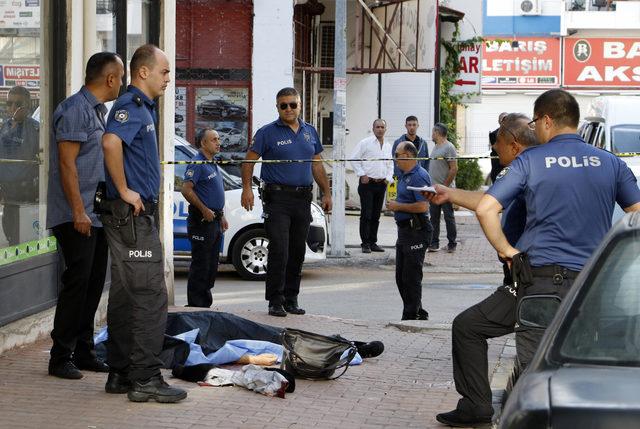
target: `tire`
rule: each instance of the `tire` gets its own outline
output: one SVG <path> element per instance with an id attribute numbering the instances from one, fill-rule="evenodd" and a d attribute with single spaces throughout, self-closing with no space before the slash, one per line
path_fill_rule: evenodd
<path id="1" fill-rule="evenodd" d="M 267 251 L 268 241 L 264 228 L 257 228 L 243 232 L 235 241 L 232 251 L 232 263 L 240 276 L 245 280 L 258 281 L 262 281 L 266 278 L 267 260 Z"/>
<path id="2" fill-rule="evenodd" d="M 228 138 L 225 138 L 223 142 L 224 145 L 227 146 L 229 145 L 230 141 Z"/>

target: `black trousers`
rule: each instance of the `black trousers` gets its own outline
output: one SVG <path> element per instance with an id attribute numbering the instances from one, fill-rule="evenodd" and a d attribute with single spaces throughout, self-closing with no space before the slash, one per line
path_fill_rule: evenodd
<path id="1" fill-rule="evenodd" d="M 198 307 L 210 307 L 213 301 L 211 290 L 214 286 L 217 274 L 220 249 L 220 244 L 222 237 L 222 232 L 219 218 L 215 219 L 211 222 L 202 221 L 202 216 L 193 216 L 190 214 L 187 218 L 187 229 L 189 240 L 191 244 L 191 262 L 187 286 L 187 298 L 189 306 Z"/>
<path id="2" fill-rule="evenodd" d="M 457 392 L 462 396 L 458 403 L 457 408 L 475 416 L 489 416 L 493 414 L 492 401 L 492 395 L 488 373 L 487 339 L 503 336 L 514 332 L 516 304 L 516 299 L 505 290 L 505 286 L 501 286 L 491 295 L 479 303 L 463 311 L 454 319 L 452 327 L 452 355 L 454 380 Z"/>
<path id="3" fill-rule="evenodd" d="M 447 236 L 449 246 L 455 246 L 456 244 L 457 233 L 453 207 L 451 203 L 445 203 L 441 205 L 431 203 L 429 207 L 431 220 L 433 227 L 433 232 L 430 247 L 439 247 L 440 226 L 441 212 L 443 212 L 446 226 Z"/>
<path id="4" fill-rule="evenodd" d="M 301 279 L 301 272 L 306 250 L 306 242 L 312 218 L 310 208 L 312 196 L 310 191 L 282 191 L 270 190 L 263 192 L 263 214 L 266 234 L 269 241 L 268 248 L 268 261 L 267 265 L 265 298 L 270 304 L 297 303 Z"/>
<path id="5" fill-rule="evenodd" d="M 379 225 L 379 221 L 387 187 L 385 182 L 376 183 L 370 182 L 366 184 L 359 183 L 358 188 L 358 193 L 360 198 L 361 206 L 360 223 L 359 228 L 362 245 L 371 245 L 377 243 L 377 234 Z"/>
<path id="6" fill-rule="evenodd" d="M 419 310 L 422 309 L 422 289 L 423 265 L 425 254 L 431 238 L 432 226 L 427 222 L 427 226 L 419 230 L 414 230 L 409 227 L 398 228 L 398 239 L 396 245 L 396 265 L 395 276 L 396 282 L 403 304 L 403 311 L 402 318 L 413 319 L 417 316 Z"/>
<path id="7" fill-rule="evenodd" d="M 524 291 L 524 296 L 535 295 L 555 295 L 563 299 L 568 292 L 574 280 L 578 273 L 572 270 L 570 277 L 555 278 L 551 275 L 541 275 L 537 273 L 538 269 L 532 267 L 533 279 L 532 285 L 528 286 Z M 516 329 L 516 349 L 519 361 L 523 369 L 530 363 L 545 332 L 543 329 L 527 328 L 521 326 Z M 561 267 L 557 267 L 559 272 L 568 270 Z"/>
<path id="8" fill-rule="evenodd" d="M 84 236 L 74 229 L 72 222 L 57 225 L 53 229 L 53 233 L 62 251 L 66 267 L 62 277 L 62 288 L 59 293 L 54 320 L 54 326 L 51 335 L 53 342 L 51 350 L 51 361 L 53 365 L 59 364 L 73 358 L 79 361 L 93 360 L 95 356 L 93 337 L 95 324 L 94 320 L 104 286 L 108 255 L 108 247 L 103 228 L 91 227 L 91 237 Z"/>
<path id="9" fill-rule="evenodd" d="M 112 370 L 123 373 L 127 373 L 130 380 L 144 380 L 160 374 L 160 369 L 163 364 L 159 357 L 163 345 L 167 316 L 167 293 L 163 274 L 162 250 L 157 227 L 157 220 L 151 215 L 142 215 L 134 217 L 136 232 L 136 243 L 132 246 L 127 246 L 123 240 L 120 228 L 114 226 L 113 215 L 102 215 L 101 219 L 105 229 L 112 259 L 111 271 L 112 279 L 109 295 L 107 318 L 108 327 L 107 362 Z"/>

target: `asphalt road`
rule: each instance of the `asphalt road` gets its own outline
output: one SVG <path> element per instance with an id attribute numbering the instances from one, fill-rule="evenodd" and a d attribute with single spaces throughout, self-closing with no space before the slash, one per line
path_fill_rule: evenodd
<path id="1" fill-rule="evenodd" d="M 336 266 L 317 266 L 304 269 L 299 304 L 311 314 L 351 319 L 399 321 L 402 311 L 401 300 L 395 284 L 393 266 L 368 267 L 364 268 Z M 450 274 L 425 273 L 423 281 L 423 306 L 430 314 L 430 320 L 436 323 L 449 324 L 459 312 L 489 295 L 502 279 L 502 274 Z M 234 272 L 224 266 L 218 276 L 213 294 L 214 300 L 213 307 L 218 310 L 232 312 L 239 310 L 266 312 L 267 304 L 264 298 L 264 283 L 244 281 Z M 187 273 L 176 273 L 176 305 L 186 305 Z"/>

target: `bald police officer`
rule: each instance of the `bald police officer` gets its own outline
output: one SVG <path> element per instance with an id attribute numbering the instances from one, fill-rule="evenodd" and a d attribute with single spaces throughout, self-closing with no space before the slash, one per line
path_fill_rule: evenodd
<path id="1" fill-rule="evenodd" d="M 107 213 L 101 216 L 112 256 L 112 279 L 109 295 L 107 319 L 108 327 L 107 360 L 110 370 L 105 389 L 108 393 L 128 393 L 129 401 L 145 402 L 151 399 L 163 403 L 177 402 L 187 397 L 186 391 L 169 386 L 163 379 L 160 370 L 163 364 L 159 357 L 163 344 L 167 314 L 167 293 L 163 274 L 162 251 L 158 230 L 158 200 L 160 184 L 160 166 L 156 133 L 157 116 L 155 98 L 163 95 L 169 81 L 170 65 L 165 53 L 153 45 L 143 45 L 135 51 L 130 63 L 131 83 L 126 92 L 117 99 L 110 113 L 102 143 L 107 173 L 106 180 Z"/>
<path id="2" fill-rule="evenodd" d="M 396 200 L 387 201 L 386 207 L 393 211 L 398 230 L 398 236 L 396 244 L 396 283 L 403 302 L 403 311 L 401 320 L 428 320 L 428 312 L 422 308 L 422 271 L 425 254 L 431 239 L 431 234 L 433 229 L 428 216 L 429 205 L 426 199 L 420 192 L 407 189 L 408 186 L 418 187 L 431 186 L 431 179 L 427 171 L 419 165 L 415 159 L 419 152 L 413 143 L 407 141 L 397 145 L 395 153 L 396 165 L 403 171 L 398 183 Z"/>
<path id="3" fill-rule="evenodd" d="M 576 132 L 580 116 L 578 103 L 573 96 L 564 90 L 554 89 L 545 92 L 536 99 L 534 106 L 534 118 L 530 123 L 542 145 L 530 149 L 524 152 L 499 174 L 494 184 L 480 200 L 476 214 L 487 237 L 502 258 L 511 258 L 521 252 L 527 252 L 534 280 L 524 288 L 524 295 L 551 294 L 563 298 L 577 275 L 610 228 L 615 201 L 627 212 L 640 210 L 640 193 L 633 173 L 621 159 L 610 153 L 586 144 Z M 509 243 L 500 224 L 499 212 L 520 196 L 524 196 L 527 212 L 526 227 L 516 247 Z M 520 362 L 524 367 L 530 362 L 544 331 L 520 328 L 516 331 L 516 345 Z"/>
<path id="4" fill-rule="evenodd" d="M 214 286 L 217 274 L 219 254 L 222 235 L 229 226 L 224 216 L 225 197 L 223 180 L 217 164 L 204 164 L 189 164 L 186 170 L 181 192 L 189 204 L 187 222 L 187 229 L 192 255 L 187 286 L 187 298 L 188 306 L 199 307 L 210 307 L 213 303 L 211 290 Z M 209 128 L 204 128 L 198 132 L 196 139 L 196 147 L 200 150 L 194 161 L 211 161 L 215 155 L 220 152 L 220 139 L 217 132 Z"/>
<path id="5" fill-rule="evenodd" d="M 330 211 L 332 205 L 329 184 L 322 162 L 305 163 L 266 163 L 261 167 L 263 215 L 268 241 L 268 265 L 266 281 L 266 299 L 269 303 L 268 312 L 271 316 L 284 317 L 287 313 L 302 314 L 306 312 L 297 304 L 307 237 L 311 220 L 310 205 L 312 198 L 312 186 L 314 178 L 322 192 L 322 206 L 325 211 Z M 265 160 L 321 160 L 322 145 L 315 129 L 309 124 L 298 119 L 301 108 L 301 100 L 296 89 L 287 87 L 280 90 L 275 99 L 280 118 L 256 131 L 253 143 L 246 156 L 250 162 L 261 158 Z M 241 200 L 242 206 L 247 210 L 253 210 L 252 178 L 254 166 L 252 162 L 242 164 L 242 176 L 243 188 Z"/>
<path id="6" fill-rule="evenodd" d="M 436 418 L 439 422 L 454 426 L 467 426 L 491 422 L 493 413 L 491 388 L 488 376 L 487 339 L 502 336 L 514 332 L 516 303 L 509 266 L 503 261 L 504 278 L 503 283 L 494 293 L 479 303 L 458 314 L 452 323 L 452 350 L 453 372 L 456 389 L 461 396 L 456 408 L 449 412 L 437 414 Z M 507 166 L 524 150 L 538 144 L 534 131 L 527 125 L 531 119 L 522 114 L 515 113 L 509 114 L 505 113 L 500 127 L 496 132 L 496 141 L 493 145 L 501 165 Z M 521 195 L 504 210 L 501 220 L 508 242 L 515 246 L 524 230 L 526 219 L 526 210 L 524 199 Z M 432 194 L 428 197 L 438 203 L 449 202 L 462 206 L 471 210 L 475 210 L 484 193 L 480 191 L 468 191 L 436 185 L 437 195 Z"/>

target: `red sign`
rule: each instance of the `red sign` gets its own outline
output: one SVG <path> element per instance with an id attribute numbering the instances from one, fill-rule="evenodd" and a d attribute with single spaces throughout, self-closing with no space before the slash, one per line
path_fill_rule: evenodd
<path id="1" fill-rule="evenodd" d="M 483 44 L 482 65 L 482 89 L 531 88 L 551 88 L 560 86 L 560 41 L 556 38 L 545 38 L 523 37 L 521 38 L 499 42 L 494 38 L 489 38 L 487 43 Z"/>
<path id="2" fill-rule="evenodd" d="M 637 90 L 640 85 L 640 38 L 564 38 L 564 70 L 563 85 L 569 87 L 632 87 Z"/>

